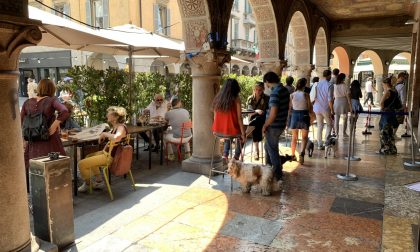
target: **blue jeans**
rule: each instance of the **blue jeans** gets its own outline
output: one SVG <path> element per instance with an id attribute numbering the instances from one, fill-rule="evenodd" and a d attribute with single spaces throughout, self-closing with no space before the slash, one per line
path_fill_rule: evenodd
<path id="1" fill-rule="evenodd" d="M 279 140 L 280 136 L 284 131 L 284 129 L 268 127 L 266 131 L 265 137 L 266 139 L 265 145 L 266 155 L 266 162 L 267 164 L 272 166 L 274 170 L 274 174 L 275 176 L 278 180 L 282 179 L 283 172 L 282 171 L 282 165 L 280 160 L 279 149 Z"/>
<path id="2" fill-rule="evenodd" d="M 225 139 L 224 141 L 224 145 L 223 156 L 227 157 L 229 156 L 230 148 L 230 144 L 231 140 L 229 139 Z M 237 144 L 236 145 L 234 156 L 235 159 L 239 159 L 241 153 L 241 149 L 242 145 L 241 143 Z"/>

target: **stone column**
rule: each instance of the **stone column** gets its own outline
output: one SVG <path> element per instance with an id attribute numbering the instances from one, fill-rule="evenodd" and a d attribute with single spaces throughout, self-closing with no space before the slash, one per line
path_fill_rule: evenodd
<path id="1" fill-rule="evenodd" d="M 379 103 L 380 103 L 381 100 L 383 95 L 383 85 L 382 87 L 383 77 L 385 75 L 379 74 L 374 76 L 376 81 L 376 91 L 377 89 L 376 98 L 376 102 Z"/>
<path id="2" fill-rule="evenodd" d="M 415 70 L 414 71 L 413 81 L 411 85 L 411 94 L 408 95 L 411 96 L 411 104 L 408 104 L 408 106 L 409 110 L 413 111 L 413 118 L 412 118 L 414 126 L 418 126 L 419 118 L 420 95 L 420 40 L 420 25 L 417 25 L 418 27 L 416 35 L 415 51 L 412 51 L 412 58 L 414 57 L 415 58 L 414 63 L 415 64 L 410 67 Z"/>
<path id="3" fill-rule="evenodd" d="M 209 52 L 204 56 L 199 56 L 193 57 L 190 63 L 192 74 L 192 79 L 193 119 L 193 152 L 191 158 L 183 161 L 182 166 L 182 170 L 184 171 L 208 175 L 209 171 L 214 140 L 211 128 L 213 123 L 214 116 L 212 110 L 212 103 L 215 96 L 220 88 L 221 69 L 223 65 L 230 57 L 227 53 L 221 53 Z M 221 161 L 219 142 L 217 142 L 215 151 L 214 166 L 218 166 Z"/>
<path id="4" fill-rule="evenodd" d="M 18 60 L 21 50 L 25 47 L 31 45 L 36 45 L 40 41 L 42 36 L 40 31 L 36 25 L 39 24 L 29 20 L 27 10 L 27 1 L 12 0 L 2 1 L 0 8 L 0 20 L 1 34 L 0 39 L 1 43 L 0 52 L 0 95 L 1 99 L 0 108 L 0 137 L 1 141 L 0 150 L 0 228 L 0 250 L 5 251 L 30 251 L 30 228 L 28 202 L 26 190 L 26 180 L 24 162 L 20 116 L 18 100 L 18 80 L 19 76 L 18 65 Z"/>
<path id="5" fill-rule="evenodd" d="M 298 79 L 302 78 L 306 78 L 308 82 L 308 86 L 309 85 L 311 77 L 311 74 L 313 69 L 313 65 L 309 64 L 305 64 L 307 65 L 301 65 L 297 66 L 295 71 L 294 72 L 293 76 L 297 78 Z"/>
<path id="6" fill-rule="evenodd" d="M 314 70 L 316 74 L 316 76 L 320 78 L 320 80 L 323 76 L 323 72 L 328 69 L 330 68 L 327 66 L 316 66 Z"/>
<path id="7" fill-rule="evenodd" d="M 266 73 L 270 71 L 272 71 L 279 75 L 281 78 L 283 69 L 287 66 L 287 61 L 283 60 L 277 60 L 279 61 L 269 62 L 260 62 L 260 68 L 262 71 L 263 76 Z"/>

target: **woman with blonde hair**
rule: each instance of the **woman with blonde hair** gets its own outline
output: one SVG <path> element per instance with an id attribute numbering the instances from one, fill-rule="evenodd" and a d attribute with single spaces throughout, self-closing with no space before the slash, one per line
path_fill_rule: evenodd
<path id="1" fill-rule="evenodd" d="M 26 100 L 22 106 L 21 113 L 21 121 L 22 125 L 26 117 L 41 112 L 46 120 L 48 126 L 49 136 L 48 140 L 44 141 L 41 140 L 24 142 L 24 154 L 27 184 L 27 190 L 29 193 L 29 176 L 28 172 L 29 168 L 29 160 L 36 157 L 45 156 L 52 152 L 58 152 L 62 155 L 66 155 L 63 145 L 60 138 L 59 131 L 60 123 L 66 120 L 70 115 L 66 107 L 58 101 L 58 100 L 55 96 L 55 84 L 50 79 L 42 79 L 37 86 L 37 95 L 33 98 Z M 56 116 L 55 112 L 59 114 Z"/>
<path id="2" fill-rule="evenodd" d="M 90 173 L 92 168 L 92 175 L 96 177 L 92 185 L 94 189 L 102 189 L 104 186 L 100 172 L 99 167 L 104 166 L 111 163 L 116 151 L 115 147 L 109 154 L 109 143 L 118 143 L 123 140 L 127 135 L 127 129 L 125 124 L 126 118 L 126 111 L 123 107 L 112 106 L 107 109 L 107 121 L 111 124 L 112 128 L 111 132 L 104 132 L 100 134 L 98 142 L 101 143 L 106 140 L 108 140 L 108 143 L 102 151 L 96 152 L 89 155 L 84 159 L 80 160 L 78 164 L 81 176 L 84 182 L 78 189 L 79 192 L 86 192 L 89 188 L 91 180 Z"/>

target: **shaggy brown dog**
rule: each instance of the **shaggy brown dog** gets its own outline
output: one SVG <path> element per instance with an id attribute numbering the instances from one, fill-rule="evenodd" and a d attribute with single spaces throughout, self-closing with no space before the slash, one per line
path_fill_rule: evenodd
<path id="1" fill-rule="evenodd" d="M 274 178 L 274 173 L 271 167 L 266 165 L 253 164 L 249 164 L 243 163 L 234 159 L 231 159 L 228 165 L 228 171 L 229 175 L 240 183 L 242 192 L 249 193 L 252 185 L 259 185 L 262 191 L 262 195 L 266 196 L 270 195 L 272 191 L 279 191 L 280 189 L 279 183 Z"/>

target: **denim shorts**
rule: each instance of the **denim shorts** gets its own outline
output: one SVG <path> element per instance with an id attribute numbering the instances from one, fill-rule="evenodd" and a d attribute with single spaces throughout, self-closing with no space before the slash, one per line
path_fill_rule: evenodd
<path id="1" fill-rule="evenodd" d="M 291 113 L 291 117 L 289 121 L 288 128 L 291 129 L 300 129 L 309 130 L 310 123 L 310 119 L 308 110 L 292 110 Z"/>

